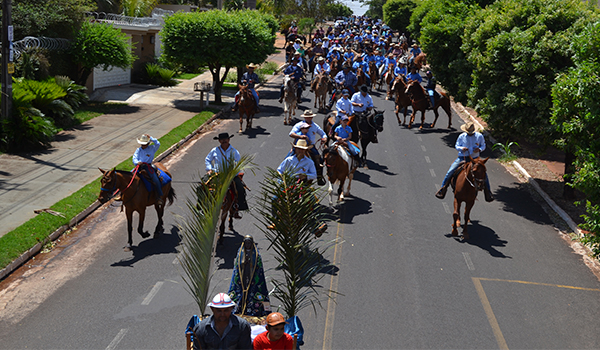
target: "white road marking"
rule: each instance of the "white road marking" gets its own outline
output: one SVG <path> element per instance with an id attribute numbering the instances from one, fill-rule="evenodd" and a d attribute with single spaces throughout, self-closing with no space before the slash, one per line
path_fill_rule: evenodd
<path id="1" fill-rule="evenodd" d="M 421 145 L 422 150 L 425 152 L 426 152 L 426 149 L 424 145 Z"/>
<path id="2" fill-rule="evenodd" d="M 425 159 L 427 163 L 431 163 L 430 158 L 427 156 L 425 156 Z"/>
<path id="3" fill-rule="evenodd" d="M 444 209 L 447 214 L 451 214 L 452 213 L 449 207 L 446 202 L 442 202 Z"/>
<path id="4" fill-rule="evenodd" d="M 266 141 L 264 141 L 260 146 L 260 148 L 262 148 L 266 145 Z"/>
<path id="5" fill-rule="evenodd" d="M 107 347 L 106 350 L 111 350 L 115 349 L 120 342 L 124 337 L 128 331 L 128 329 L 121 329 L 119 332 L 112 341 Z"/>
<path id="6" fill-rule="evenodd" d="M 418 141 L 422 141 L 422 137 L 421 136 L 417 136 Z"/>
<path id="7" fill-rule="evenodd" d="M 141 304 L 144 305 L 149 305 L 149 304 L 154 297 L 158 292 L 164 283 L 165 282 L 160 281 L 158 282 L 157 282 L 149 293 L 146 297 L 142 302 Z"/>
<path id="8" fill-rule="evenodd" d="M 436 177 L 436 175 L 434 169 L 429 169 L 430 171 L 430 173 L 432 177 Z"/>
<path id="9" fill-rule="evenodd" d="M 475 269 L 474 264 L 473 264 L 471 259 L 469 253 L 463 252 L 462 254 L 469 270 L 472 271 L 476 270 Z"/>
<path id="10" fill-rule="evenodd" d="M 172 264 L 177 265 L 179 265 L 180 264 L 179 259 L 177 256 L 172 263 Z"/>

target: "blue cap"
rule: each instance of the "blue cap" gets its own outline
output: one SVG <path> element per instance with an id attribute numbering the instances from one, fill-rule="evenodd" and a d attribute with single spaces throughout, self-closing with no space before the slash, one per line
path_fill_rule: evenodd
<path id="1" fill-rule="evenodd" d="M 349 91 L 347 89 L 343 89 L 342 91 L 342 95 L 349 95 Z"/>

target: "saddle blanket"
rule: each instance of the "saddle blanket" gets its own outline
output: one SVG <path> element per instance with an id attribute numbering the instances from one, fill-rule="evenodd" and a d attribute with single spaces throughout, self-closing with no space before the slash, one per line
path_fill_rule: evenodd
<path id="1" fill-rule="evenodd" d="M 172 180 L 170 176 L 165 172 L 157 167 L 158 177 L 160 181 L 162 187 L 163 186 L 171 182 Z M 144 176 L 140 176 L 148 192 L 151 192 L 153 189 L 153 185 L 151 181 L 145 177 Z"/>

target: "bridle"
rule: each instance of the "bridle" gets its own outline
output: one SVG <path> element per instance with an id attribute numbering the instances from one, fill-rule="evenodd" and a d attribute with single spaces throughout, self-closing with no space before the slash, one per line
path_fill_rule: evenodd
<path id="1" fill-rule="evenodd" d="M 470 185 L 477 190 L 482 189 L 484 185 L 485 180 L 485 176 L 482 178 L 477 178 L 475 175 L 474 168 L 477 166 L 483 166 L 485 170 L 485 165 L 473 162 L 469 162 L 471 163 L 468 166 L 468 172 L 466 177 L 465 175 L 465 178 Z M 469 175 L 473 178 L 473 182 L 469 179 Z"/>

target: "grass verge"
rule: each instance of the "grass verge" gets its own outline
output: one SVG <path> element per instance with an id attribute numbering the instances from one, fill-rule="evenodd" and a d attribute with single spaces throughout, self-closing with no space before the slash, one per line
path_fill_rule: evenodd
<path id="1" fill-rule="evenodd" d="M 80 107 L 75 113 L 74 118 L 77 122 L 77 124 L 81 124 L 98 116 L 109 113 L 119 108 L 127 105 L 127 103 L 120 103 L 98 102 L 90 102 L 85 105 Z"/>
<path id="2" fill-rule="evenodd" d="M 173 78 L 178 79 L 185 80 L 189 80 L 194 78 L 199 75 L 201 74 L 199 73 L 182 73 L 174 76 Z"/>
<path id="3" fill-rule="evenodd" d="M 98 178 L 68 197 L 51 206 L 50 209 L 62 213 L 65 218 L 45 213 L 40 214 L 0 238 L 0 270 L 5 267 L 18 257 L 38 243 L 43 241 L 53 232 L 63 225 L 68 224 L 71 219 L 91 205 L 98 197 L 100 186 L 100 175 Z M 196 130 L 219 110 L 208 108 L 174 129 L 159 139 L 161 146 L 157 154 L 160 154 Z M 133 167 L 131 158 L 128 158 L 115 167 L 121 170 L 129 170 Z"/>

